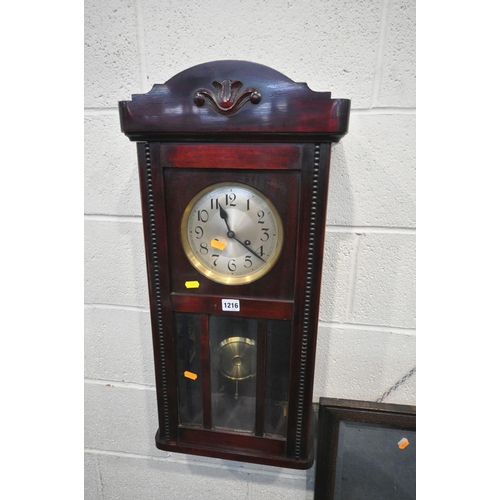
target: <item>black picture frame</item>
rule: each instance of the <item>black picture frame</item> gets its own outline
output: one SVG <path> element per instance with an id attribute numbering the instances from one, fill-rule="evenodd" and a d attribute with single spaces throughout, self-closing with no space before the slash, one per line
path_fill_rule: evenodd
<path id="1" fill-rule="evenodd" d="M 369 498 L 408 500 L 416 498 L 416 406 L 348 400 L 332 398 L 320 398 L 318 424 L 318 441 L 314 500 L 353 500 Z"/>

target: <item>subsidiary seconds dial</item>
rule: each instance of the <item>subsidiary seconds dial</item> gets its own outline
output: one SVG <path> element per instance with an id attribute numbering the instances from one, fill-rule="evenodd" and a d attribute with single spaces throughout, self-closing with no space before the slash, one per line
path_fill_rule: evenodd
<path id="1" fill-rule="evenodd" d="M 283 244 L 283 229 L 280 217 L 272 202 L 260 192 L 252 187 L 241 183 L 226 183 L 213 184 L 199 192 L 189 203 L 184 212 L 181 225 L 181 231 L 183 248 L 189 260 L 196 269 L 211 280 L 229 285 L 243 284 L 253 282 L 268 272 L 275 264 L 280 254 Z"/>

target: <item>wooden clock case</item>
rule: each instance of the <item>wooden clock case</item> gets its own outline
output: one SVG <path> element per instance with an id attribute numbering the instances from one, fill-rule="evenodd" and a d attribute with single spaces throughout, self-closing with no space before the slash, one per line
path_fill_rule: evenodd
<path id="1" fill-rule="evenodd" d="M 154 353 L 159 423 L 156 444 L 159 449 L 292 468 L 308 468 L 313 464 L 312 397 L 331 143 L 339 141 L 348 129 L 350 101 L 346 99 L 331 99 L 329 92 L 313 92 L 303 83 L 296 83 L 268 66 L 242 61 L 215 61 L 187 69 L 145 94 L 133 95 L 132 100 L 119 102 L 121 131 L 137 143 Z M 180 223 L 185 207 L 200 190 L 211 184 L 230 181 L 251 185 L 272 200 L 283 222 L 284 243 L 281 255 L 272 269 L 260 279 L 248 284 L 230 286 L 212 281 L 198 272 L 187 259 L 181 244 Z M 223 323 L 228 318 L 247 318 L 255 323 L 257 344 L 253 426 L 249 432 L 217 427 L 212 400 L 209 335 L 210 325 L 220 317 Z M 186 318 L 195 323 L 199 374 L 197 378 L 199 415 L 187 426 L 182 408 L 188 381 L 183 380 L 176 326 Z M 285 362 L 287 399 L 283 413 L 283 431 L 277 435 L 268 432 L 268 387 L 272 386 L 273 370 Z M 271 329 L 283 324 L 287 335 L 286 351 L 271 354 L 277 365 L 270 363 Z M 221 301 L 228 298 L 240 300 L 240 312 L 222 311 Z M 186 288 L 186 282 L 198 282 L 198 288 Z"/>

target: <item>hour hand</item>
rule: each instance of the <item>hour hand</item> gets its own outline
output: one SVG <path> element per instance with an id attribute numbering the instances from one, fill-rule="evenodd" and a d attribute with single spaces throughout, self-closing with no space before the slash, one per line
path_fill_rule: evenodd
<path id="1" fill-rule="evenodd" d="M 219 209 L 220 217 L 224 220 L 226 225 L 229 232 L 231 232 L 231 230 L 228 223 L 228 216 L 227 212 L 223 209 L 221 205 L 219 205 Z"/>

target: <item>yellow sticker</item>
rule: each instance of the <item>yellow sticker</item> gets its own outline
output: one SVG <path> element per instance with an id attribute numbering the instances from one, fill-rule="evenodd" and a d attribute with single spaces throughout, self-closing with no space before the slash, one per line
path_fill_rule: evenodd
<path id="1" fill-rule="evenodd" d="M 188 371 L 184 371 L 184 376 L 192 380 L 196 380 L 197 378 L 197 374 Z"/>
<path id="2" fill-rule="evenodd" d="M 226 246 L 226 245 L 224 242 L 220 241 L 217 239 L 212 239 L 210 245 L 211 243 L 211 246 L 220 250 L 224 250 Z"/>
<path id="3" fill-rule="evenodd" d="M 406 448 L 409 444 L 409 442 L 407 438 L 402 438 L 398 443 L 399 448 L 402 449 Z"/>
<path id="4" fill-rule="evenodd" d="M 198 281 L 186 281 L 185 283 L 185 287 L 189 289 L 192 288 L 199 288 L 200 285 Z"/>

